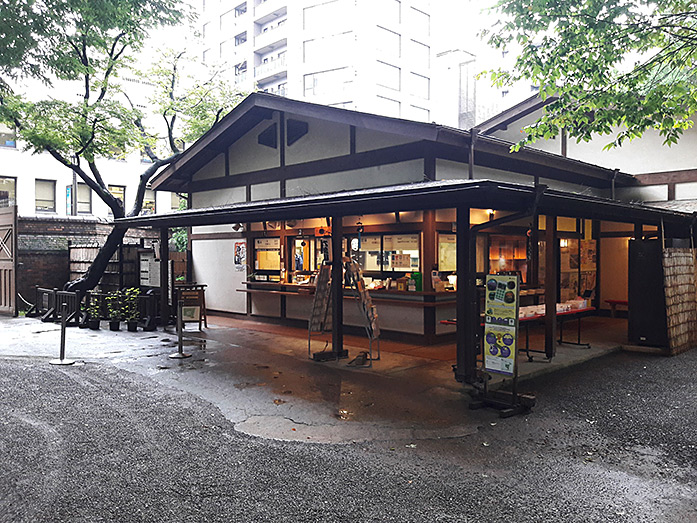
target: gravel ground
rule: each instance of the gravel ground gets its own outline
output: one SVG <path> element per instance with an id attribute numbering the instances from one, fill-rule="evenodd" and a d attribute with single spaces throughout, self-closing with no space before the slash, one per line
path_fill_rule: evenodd
<path id="1" fill-rule="evenodd" d="M 669 359 L 622 353 L 586 364 L 583 368 L 533 381 L 522 388 L 536 391 L 539 405 L 530 415 L 501 420 L 491 411 L 481 411 L 477 434 L 460 438 L 333 445 L 264 440 L 239 434 L 217 408 L 189 393 L 162 386 L 144 376 L 100 362 L 65 368 L 52 367 L 40 358 L 0 358 L 0 450 L 0 521 L 24 522 L 59 521 L 497 521 L 697 521 L 697 428 L 696 380 L 697 350 Z"/>

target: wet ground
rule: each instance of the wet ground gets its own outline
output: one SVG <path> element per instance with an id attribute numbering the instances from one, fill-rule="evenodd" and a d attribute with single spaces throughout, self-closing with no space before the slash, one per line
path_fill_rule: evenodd
<path id="1" fill-rule="evenodd" d="M 697 521 L 697 412 L 696 351 L 671 358 L 617 352 L 573 368 L 532 379 L 525 386 L 537 394 L 538 404 L 530 415 L 501 420 L 492 410 L 467 411 L 467 397 L 452 379 L 447 361 L 424 360 L 420 364 L 404 354 L 383 352 L 390 372 L 348 369 L 342 364 L 315 364 L 296 355 L 303 344 L 270 332 L 236 331 L 236 340 L 219 341 L 233 332 L 210 328 L 206 340 L 186 338 L 193 358 L 179 362 L 166 357 L 176 349 L 172 334 L 88 332 L 70 329 L 68 356 L 81 360 L 77 367 L 51 367 L 47 361 L 57 353 L 57 327 L 32 320 L 0 320 L 4 340 L 0 353 L 0 401 L 3 409 L 0 449 L 0 521 L 628 521 Z M 252 438 L 254 424 L 269 433 Z M 410 382 L 415 368 L 424 381 Z"/>

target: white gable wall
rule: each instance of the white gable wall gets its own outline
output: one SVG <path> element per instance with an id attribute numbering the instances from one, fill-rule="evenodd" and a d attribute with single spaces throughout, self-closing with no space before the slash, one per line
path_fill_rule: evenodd
<path id="1" fill-rule="evenodd" d="M 285 164 L 289 165 L 346 155 L 350 154 L 350 127 L 348 126 L 311 118 L 297 117 L 287 114 L 286 119 L 294 119 L 308 123 L 308 133 L 291 145 L 286 147 L 285 156 Z"/>

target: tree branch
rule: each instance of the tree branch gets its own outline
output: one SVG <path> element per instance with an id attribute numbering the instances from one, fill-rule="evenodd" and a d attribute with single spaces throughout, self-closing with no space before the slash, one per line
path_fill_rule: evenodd
<path id="1" fill-rule="evenodd" d="M 129 217 L 137 216 L 141 213 L 145 191 L 149 182 L 153 175 L 155 175 L 160 168 L 173 162 L 182 153 L 176 153 L 167 158 L 156 161 L 145 170 L 140 176 L 135 202 L 133 207 L 127 215 Z"/>

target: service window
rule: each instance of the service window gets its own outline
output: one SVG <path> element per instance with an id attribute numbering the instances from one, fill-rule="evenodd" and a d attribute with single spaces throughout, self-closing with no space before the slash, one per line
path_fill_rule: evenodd
<path id="1" fill-rule="evenodd" d="M 35 208 L 36 212 L 56 212 L 56 193 L 55 195 L 56 184 L 55 180 L 41 180 L 37 179 L 35 182 Z"/>
<path id="2" fill-rule="evenodd" d="M 420 251 L 419 246 L 420 234 L 403 234 L 401 235 L 387 235 L 383 236 L 384 265 L 383 270 L 388 271 L 399 271 L 404 272 L 419 271 L 420 267 Z"/>
<path id="3" fill-rule="evenodd" d="M 255 241 L 255 270 L 268 270 L 275 271 L 280 270 L 280 238 L 257 238 Z"/>
<path id="4" fill-rule="evenodd" d="M 311 272 L 315 270 L 315 242 L 309 238 L 293 238 L 293 270 L 297 272 Z"/>

